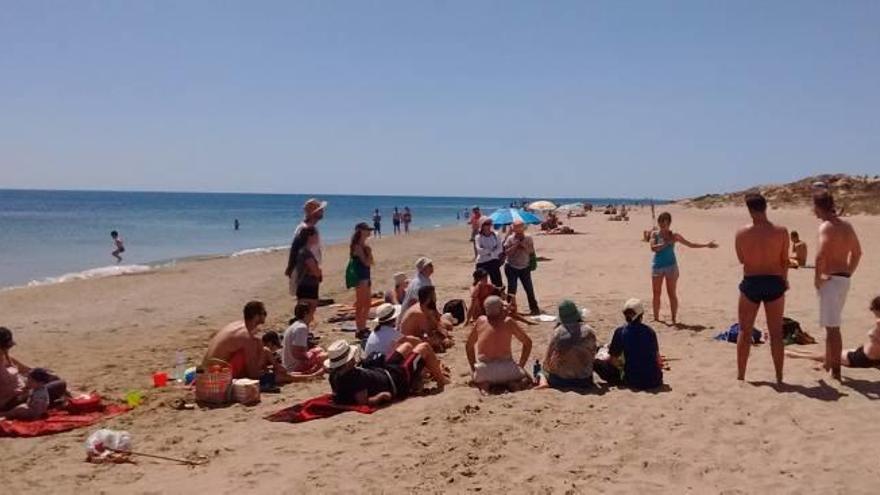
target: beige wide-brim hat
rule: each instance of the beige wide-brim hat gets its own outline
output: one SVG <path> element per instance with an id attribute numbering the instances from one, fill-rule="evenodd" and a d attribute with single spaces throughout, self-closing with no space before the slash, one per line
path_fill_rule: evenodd
<path id="1" fill-rule="evenodd" d="M 379 324 L 387 323 L 398 318 L 401 312 L 401 306 L 388 303 L 382 303 L 376 310 L 376 319 Z"/>
<path id="2" fill-rule="evenodd" d="M 350 345 L 346 340 L 337 340 L 330 345 L 327 350 L 328 357 L 324 362 L 324 367 L 329 370 L 332 370 L 341 367 L 345 365 L 354 359 L 359 355 L 359 347 Z"/>

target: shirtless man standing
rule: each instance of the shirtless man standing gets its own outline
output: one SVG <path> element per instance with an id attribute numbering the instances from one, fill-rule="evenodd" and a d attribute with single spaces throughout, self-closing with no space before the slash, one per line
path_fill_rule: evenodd
<path id="1" fill-rule="evenodd" d="M 441 318 L 436 307 L 436 294 L 434 286 L 423 286 L 418 291 L 418 304 L 411 306 L 400 319 L 399 330 L 402 335 L 422 339 L 429 343 L 435 352 L 443 352 L 454 344 L 449 334 L 451 326 Z"/>
<path id="2" fill-rule="evenodd" d="M 832 372 L 834 379 L 840 379 L 842 340 L 840 330 L 842 312 L 850 285 L 850 279 L 858 267 L 862 253 L 858 237 L 851 224 L 839 218 L 835 211 L 834 200 L 829 192 L 825 191 L 814 194 L 814 212 L 822 222 L 819 228 L 819 240 L 815 271 L 815 286 L 819 294 L 820 306 L 820 326 L 826 327 L 826 348 L 825 369 Z"/>
<path id="3" fill-rule="evenodd" d="M 529 385 L 530 381 L 524 369 L 532 349 L 532 340 L 512 319 L 506 316 L 502 300 L 497 296 L 489 296 L 484 303 L 486 315 L 477 319 L 467 340 L 466 351 L 473 378 L 474 384 L 484 391 L 493 386 L 504 386 L 513 391 L 521 390 Z M 519 340 L 522 346 L 519 362 L 513 361 L 511 344 L 514 337 Z"/>
<path id="4" fill-rule="evenodd" d="M 782 326 L 789 262 L 788 256 L 789 240 L 787 229 L 773 224 L 768 219 L 766 213 L 767 204 L 765 199 L 759 192 L 746 195 L 745 201 L 752 219 L 752 224 L 742 228 L 737 232 L 735 242 L 737 255 L 743 267 L 744 277 L 739 287 L 740 293 L 738 312 L 740 331 L 737 342 L 738 380 L 744 380 L 751 344 L 750 338 L 761 303 L 763 303 L 770 337 L 771 352 L 774 365 L 777 383 L 782 383 L 783 375 L 784 349 Z"/>
<path id="5" fill-rule="evenodd" d="M 218 359 L 230 364 L 234 378 L 248 378 L 259 379 L 266 364 L 263 349 L 262 339 L 257 336 L 260 326 L 266 322 L 267 313 L 262 302 L 252 301 L 246 304 L 243 311 L 244 320 L 231 323 L 214 335 L 209 344 L 202 366 L 207 367 L 217 363 L 211 359 Z"/>

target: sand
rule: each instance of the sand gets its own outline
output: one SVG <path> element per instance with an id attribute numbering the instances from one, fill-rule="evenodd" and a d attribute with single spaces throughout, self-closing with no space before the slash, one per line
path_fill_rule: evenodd
<path id="1" fill-rule="evenodd" d="M 838 384 L 808 361 L 786 360 L 786 386 L 774 387 L 768 347 L 754 348 L 746 383 L 736 382 L 735 346 L 711 338 L 734 321 L 740 271 L 732 247 L 735 228 L 747 221 L 744 210 L 728 208 L 702 211 L 671 207 L 675 229 L 694 242 L 717 240 L 718 250 L 690 250 L 680 246 L 680 329 L 656 324 L 662 353 L 673 359 L 664 390 L 651 394 L 611 388 L 585 395 L 547 390 L 485 397 L 466 385 L 465 330 L 456 331 L 457 346 L 442 357 L 452 370 L 455 383 L 441 395 L 411 399 L 368 416 L 353 413 L 299 425 L 272 423 L 260 418 L 270 412 L 329 390 L 326 381 L 290 385 L 253 407 L 175 411 L 163 403 L 185 393 L 175 388 L 151 389 L 150 373 L 171 366 L 175 349 L 183 349 L 191 360 L 199 360 L 211 333 L 236 317 L 245 301 L 255 298 L 268 303 L 270 328 L 282 329 L 292 305 L 283 275 L 286 252 L 186 263 L 153 273 L 0 292 L 1 323 L 14 329 L 19 344 L 12 354 L 28 364 L 51 366 L 76 387 L 119 398 L 129 389 L 145 390 L 148 402 L 129 414 L 106 422 L 106 427 L 131 431 L 137 449 L 173 456 L 206 456 L 206 466 L 190 467 L 142 459 L 135 465 L 94 465 L 84 462 L 83 440 L 93 428 L 36 439 L 0 439 L 4 493 L 459 493 L 464 492 L 567 493 L 652 491 L 656 493 L 875 493 L 879 472 L 875 439 L 880 437 L 874 401 L 880 397 L 880 371 L 844 369 L 845 382 Z M 621 322 L 620 307 L 629 296 L 650 300 L 649 250 L 639 237 L 651 224 L 647 210 L 634 212 L 629 223 L 608 222 L 601 214 L 571 222 L 582 235 L 535 238 L 539 254 L 548 258 L 535 274 L 538 299 L 548 311 L 565 296 L 592 310 L 589 321 L 604 342 Z M 434 257 L 440 301 L 466 295 L 472 269 L 466 226 L 375 240 L 375 284 L 383 289 L 393 272 L 409 268 L 419 254 Z M 866 306 L 880 286 L 880 265 L 875 247 L 880 245 L 880 217 L 852 217 L 867 252 L 853 281 L 843 329 L 845 347 L 859 345 L 873 320 Z M 810 271 L 793 271 L 787 313 L 823 344 Z M 325 295 L 348 303 L 354 293 L 343 291 L 345 246 L 332 246 L 325 253 Z M 771 218 L 800 231 L 814 250 L 817 221 L 805 210 L 772 211 Z M 537 356 L 543 356 L 552 324 L 529 327 Z M 342 335 L 321 323 L 325 345 Z"/>

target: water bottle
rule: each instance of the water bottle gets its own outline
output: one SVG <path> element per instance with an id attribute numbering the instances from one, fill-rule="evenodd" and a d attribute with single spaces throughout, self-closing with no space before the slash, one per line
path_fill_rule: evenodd
<path id="1" fill-rule="evenodd" d="M 182 351 L 183 350 L 178 349 L 175 354 L 175 359 L 173 373 L 173 379 L 180 383 L 184 381 L 186 366 L 186 357 Z"/>
<path id="2" fill-rule="evenodd" d="M 533 367 L 533 378 L 536 384 L 537 383 L 538 383 L 540 379 L 540 375 L 542 368 L 540 363 L 538 359 L 536 359 L 534 364 Z"/>

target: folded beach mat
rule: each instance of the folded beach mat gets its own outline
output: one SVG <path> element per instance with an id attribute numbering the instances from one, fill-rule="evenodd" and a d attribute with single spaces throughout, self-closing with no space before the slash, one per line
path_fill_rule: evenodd
<path id="1" fill-rule="evenodd" d="M 129 406 L 109 404 L 104 406 L 102 411 L 77 414 L 72 414 L 66 410 L 52 409 L 48 412 L 48 416 L 42 419 L 29 421 L 0 419 L 0 437 L 34 437 L 53 434 L 72 430 L 92 425 L 104 419 L 114 417 L 129 411 Z"/>
<path id="2" fill-rule="evenodd" d="M 331 417 L 341 413 L 352 411 L 364 414 L 371 414 L 380 408 L 368 405 L 345 405 L 333 403 L 332 394 L 327 394 L 307 400 L 303 402 L 268 415 L 264 419 L 275 422 L 284 422 L 299 423 L 319 419 Z"/>

